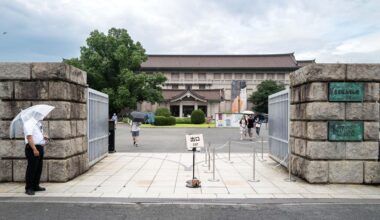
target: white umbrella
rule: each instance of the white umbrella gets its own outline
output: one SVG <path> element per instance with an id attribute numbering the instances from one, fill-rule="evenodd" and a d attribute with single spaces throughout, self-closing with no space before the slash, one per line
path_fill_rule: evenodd
<path id="1" fill-rule="evenodd" d="M 245 114 L 252 115 L 255 113 L 252 111 L 246 110 L 241 113 Z"/>
<path id="2" fill-rule="evenodd" d="M 32 123 L 36 124 L 37 122 L 42 120 L 55 108 L 54 106 L 46 105 L 36 105 L 21 111 L 12 121 L 10 126 L 10 130 L 9 132 L 10 138 L 15 138 L 17 132 L 18 135 L 23 129 L 23 125 L 28 122 L 28 123 Z"/>

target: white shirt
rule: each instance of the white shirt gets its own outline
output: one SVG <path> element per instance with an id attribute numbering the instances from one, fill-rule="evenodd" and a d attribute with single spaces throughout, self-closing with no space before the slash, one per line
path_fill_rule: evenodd
<path id="1" fill-rule="evenodd" d="M 27 136 L 32 135 L 33 141 L 35 145 L 42 145 L 46 144 L 46 141 L 44 139 L 42 125 L 40 122 L 35 123 L 35 121 L 29 120 L 28 122 L 24 123 L 23 131 L 24 130 L 25 141 L 26 145 L 28 143 Z"/>
<path id="2" fill-rule="evenodd" d="M 134 131 L 139 131 L 140 129 L 140 123 L 138 122 L 132 122 L 131 130 Z"/>

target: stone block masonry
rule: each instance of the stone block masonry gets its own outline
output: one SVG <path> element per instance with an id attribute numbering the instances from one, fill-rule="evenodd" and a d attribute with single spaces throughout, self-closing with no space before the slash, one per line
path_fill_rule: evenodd
<path id="1" fill-rule="evenodd" d="M 291 157 L 292 173 L 312 183 L 345 183 L 380 184 L 379 121 L 380 81 L 380 65 L 374 64 L 313 64 L 302 68 L 290 74 L 291 85 L 290 140 Z M 345 82 L 364 83 L 363 98 L 362 102 L 339 101 L 329 102 L 329 82 Z M 330 141 L 328 132 L 330 120 L 339 122 L 352 121 L 363 123 L 362 141 Z"/>
<path id="2" fill-rule="evenodd" d="M 43 181 L 57 182 L 65 182 L 75 177 L 88 170 L 87 137 L 87 77 L 87 73 L 71 66 L 61 63 L 0 63 L 0 182 L 5 181 L 24 181 L 25 176 L 26 162 L 24 150 L 25 146 L 22 135 L 18 134 L 15 139 L 9 140 L 9 126 L 11 121 L 21 110 L 33 105 L 44 104 L 55 106 L 55 108 L 43 122 L 44 128 L 53 141 L 45 147 L 45 157 L 42 178 Z"/>

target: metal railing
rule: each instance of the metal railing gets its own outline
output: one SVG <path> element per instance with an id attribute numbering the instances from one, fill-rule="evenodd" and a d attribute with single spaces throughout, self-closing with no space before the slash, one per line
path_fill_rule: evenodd
<path id="1" fill-rule="evenodd" d="M 92 89 L 88 89 L 87 112 L 87 116 L 88 124 L 87 122 L 88 138 L 88 149 L 89 165 L 91 166 L 106 156 L 108 152 L 108 144 L 109 130 L 108 126 L 109 108 L 109 100 L 108 95 Z"/>
<path id="2" fill-rule="evenodd" d="M 289 141 L 289 119 L 290 107 L 289 98 L 289 90 L 284 90 L 277 93 L 273 94 L 268 97 L 269 123 L 269 153 L 272 158 L 283 165 L 283 166 L 288 167 Z"/>

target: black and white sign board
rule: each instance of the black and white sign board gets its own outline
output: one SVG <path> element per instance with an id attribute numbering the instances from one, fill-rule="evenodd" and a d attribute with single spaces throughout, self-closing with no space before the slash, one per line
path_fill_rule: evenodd
<path id="1" fill-rule="evenodd" d="M 193 148 L 197 148 L 199 151 L 199 149 L 204 147 L 204 143 L 203 134 L 194 134 L 190 135 L 186 135 L 186 145 L 188 150 L 193 150 Z"/>

